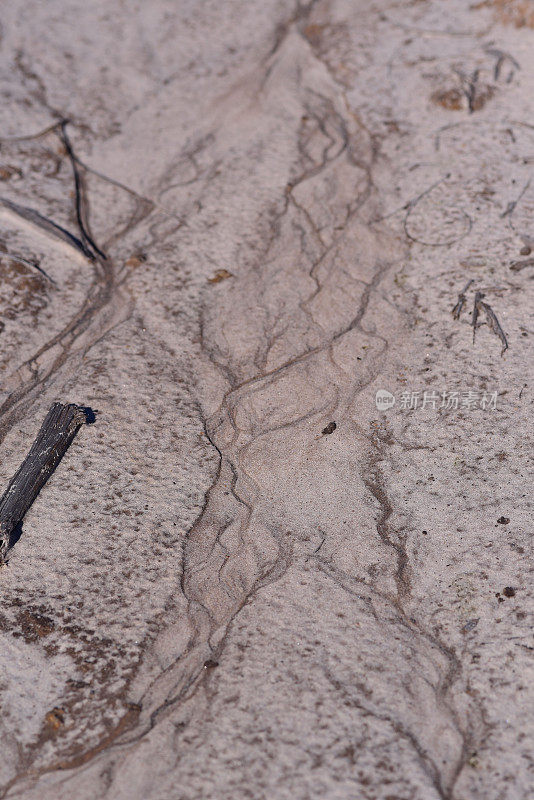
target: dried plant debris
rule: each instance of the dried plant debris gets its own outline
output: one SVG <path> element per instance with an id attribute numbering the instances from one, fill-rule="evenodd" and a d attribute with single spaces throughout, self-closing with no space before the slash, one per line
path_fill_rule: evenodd
<path id="1" fill-rule="evenodd" d="M 13 262 L 17 263 L 21 263 L 34 269 L 47 279 L 52 285 L 57 287 L 57 283 L 40 265 L 37 261 L 27 259 L 19 255 L 14 256 L 10 254 L 5 254 L 5 257 Z"/>
<path id="2" fill-rule="evenodd" d="M 508 344 L 506 336 L 493 310 L 488 304 L 481 302 L 481 306 L 485 309 L 488 324 L 493 333 L 501 340 L 502 346 L 501 357 L 508 348 Z"/>
<path id="3" fill-rule="evenodd" d="M 476 292 L 475 296 L 473 312 L 472 316 L 473 338 L 473 343 L 474 345 L 480 307 L 480 303 L 484 295 L 480 292 Z"/>
<path id="4" fill-rule="evenodd" d="M 494 47 L 486 47 L 485 52 L 496 59 L 494 67 L 494 79 L 496 82 L 500 80 L 503 66 L 507 64 L 508 68 L 506 76 L 502 76 L 507 84 L 512 81 L 515 71 L 521 69 L 520 65 L 516 59 L 510 54 Z"/>
<path id="5" fill-rule="evenodd" d="M 220 282 L 226 279 L 233 277 L 232 273 L 225 269 L 218 269 L 213 276 L 207 279 L 209 283 L 215 284 Z"/>
<path id="6" fill-rule="evenodd" d="M 60 138 L 65 148 L 72 167 L 75 186 L 75 206 L 77 222 L 84 248 L 90 252 L 94 259 L 96 254 L 105 260 L 107 256 L 97 245 L 89 233 L 89 225 L 87 217 L 87 208 L 84 199 L 84 191 L 85 189 L 83 179 L 79 169 L 79 164 L 66 131 L 68 120 L 63 120 L 60 125 L 59 129 L 60 133 Z"/>
<path id="7" fill-rule="evenodd" d="M 79 237 L 34 209 L 20 205 L 5 197 L 0 197 L 0 206 L 45 231 L 56 238 L 65 242 L 80 252 L 87 258 L 92 261 L 98 258 L 106 260 L 107 256 L 98 246 L 90 234 L 84 178 L 80 170 L 83 166 L 76 156 L 66 130 L 69 120 L 61 120 L 37 136 L 43 135 L 54 130 L 59 138 L 69 159 L 73 171 L 74 183 L 75 212 L 77 224 L 79 231 Z M 27 137 L 17 137 L 11 141 L 21 141 Z"/>
<path id="8" fill-rule="evenodd" d="M 508 344 L 506 336 L 501 326 L 495 313 L 489 304 L 484 301 L 484 293 L 476 290 L 471 323 L 473 330 L 473 343 L 475 342 L 476 330 L 480 325 L 479 318 L 481 313 L 484 313 L 488 327 L 501 340 L 502 346 L 501 357 L 508 348 Z M 451 312 L 454 319 L 459 320 L 466 301 L 466 292 L 474 281 L 470 280 L 458 295 L 458 300 Z"/>
<path id="9" fill-rule="evenodd" d="M 462 310 L 466 300 L 465 293 L 473 282 L 472 278 L 466 285 L 462 291 L 458 295 L 458 301 L 452 310 L 452 315 L 455 320 L 459 320 Z"/>
<path id="10" fill-rule="evenodd" d="M 501 218 L 505 218 L 507 216 L 511 216 L 514 212 L 519 202 L 528 190 L 530 186 L 531 180 L 529 179 L 525 185 L 516 199 L 508 203 L 505 211 L 501 214 Z"/>
<path id="11" fill-rule="evenodd" d="M 44 216 L 34 209 L 20 205 L 6 198 L 0 197 L 0 206 L 10 211 L 25 220 L 42 229 L 56 238 L 65 242 L 79 251 L 86 257 L 93 261 L 94 258 L 93 253 L 88 249 L 82 241 L 67 230 L 61 226 Z"/>
<path id="12" fill-rule="evenodd" d="M 477 627 L 480 618 L 474 618 L 469 620 L 468 620 L 464 626 L 463 625 L 462 632 L 466 633 L 473 630 Z"/>
<path id="13" fill-rule="evenodd" d="M 534 258 L 526 258 L 528 259 L 514 261 L 510 266 L 510 270 L 518 272 L 527 267 L 534 266 Z"/>
<path id="14" fill-rule="evenodd" d="M 496 87 L 480 82 L 480 72 L 477 68 L 473 73 L 468 74 L 458 69 L 454 70 L 460 80 L 461 85 L 461 89 L 467 101 L 469 113 L 473 113 L 481 109 L 493 97 Z"/>
<path id="15" fill-rule="evenodd" d="M 481 311 L 484 311 L 487 323 L 490 329 L 501 341 L 502 344 L 501 357 L 508 348 L 508 342 L 503 330 L 491 306 L 483 301 L 484 294 L 480 292 L 476 292 L 472 317 L 473 337 L 473 344 L 475 340 L 476 330 L 478 326 L 478 319 Z"/>
<path id="16" fill-rule="evenodd" d="M 37 260 L 31 260 L 19 254 L 14 255 L 9 252 L 5 241 L 0 239 L 0 262 L 4 258 L 16 263 L 21 263 L 37 271 L 49 281 L 52 285 L 57 286 L 56 281 L 42 268 Z"/>

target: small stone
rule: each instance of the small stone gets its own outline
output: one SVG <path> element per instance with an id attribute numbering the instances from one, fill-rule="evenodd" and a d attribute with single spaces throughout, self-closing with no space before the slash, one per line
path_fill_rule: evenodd
<path id="1" fill-rule="evenodd" d="M 322 434 L 325 435 L 329 435 L 333 433 L 336 429 L 337 427 L 336 422 L 332 421 L 322 430 Z"/>
<path id="2" fill-rule="evenodd" d="M 468 765 L 473 768 L 476 768 L 479 764 L 479 760 L 476 752 L 470 755 L 467 761 Z"/>

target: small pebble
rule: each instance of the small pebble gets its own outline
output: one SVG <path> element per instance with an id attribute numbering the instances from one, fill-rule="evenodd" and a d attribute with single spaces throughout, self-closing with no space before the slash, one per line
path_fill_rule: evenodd
<path id="1" fill-rule="evenodd" d="M 335 431 L 337 427 L 336 423 L 332 421 L 322 430 L 322 435 L 327 435 L 331 434 Z"/>

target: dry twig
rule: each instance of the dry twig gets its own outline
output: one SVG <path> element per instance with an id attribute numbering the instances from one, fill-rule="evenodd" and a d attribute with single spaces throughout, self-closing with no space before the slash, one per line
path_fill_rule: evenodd
<path id="1" fill-rule="evenodd" d="M 56 238 L 65 242 L 80 251 L 83 255 L 91 260 L 94 260 L 94 255 L 86 246 L 83 242 L 67 230 L 61 226 L 44 216 L 34 209 L 20 205 L 6 198 L 0 197 L 0 205 L 23 219 L 44 230 Z"/>
<path id="2" fill-rule="evenodd" d="M 453 319 L 457 320 L 459 319 L 464 305 L 466 300 L 465 293 L 470 286 L 473 282 L 472 278 L 466 285 L 462 291 L 458 295 L 458 301 L 452 310 Z"/>
<path id="3" fill-rule="evenodd" d="M 474 344 L 478 318 L 481 311 L 484 311 L 488 326 L 493 333 L 501 340 L 502 346 L 501 357 L 508 348 L 508 344 L 506 336 L 491 306 L 483 301 L 484 294 L 478 291 L 475 296 L 474 306 L 472 319 L 473 333 L 473 342 Z"/>

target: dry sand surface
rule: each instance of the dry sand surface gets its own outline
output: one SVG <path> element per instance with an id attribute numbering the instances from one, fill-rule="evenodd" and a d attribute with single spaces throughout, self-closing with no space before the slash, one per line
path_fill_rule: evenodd
<path id="1" fill-rule="evenodd" d="M 530 0 L 326 0 L 306 3 L 277 0 L 9 0 L 1 14 L 0 247 L 0 482 L 7 487 L 54 400 L 93 408 L 97 422 L 84 426 L 26 516 L 0 575 L 0 678 L 1 726 L 0 797 L 40 800 L 521 800 L 534 797 L 532 513 L 534 278 L 534 3 Z M 376 407 L 380 389 L 394 395 L 395 406 Z"/>

